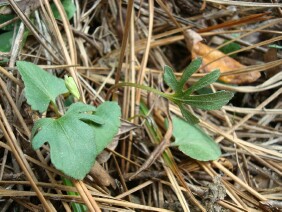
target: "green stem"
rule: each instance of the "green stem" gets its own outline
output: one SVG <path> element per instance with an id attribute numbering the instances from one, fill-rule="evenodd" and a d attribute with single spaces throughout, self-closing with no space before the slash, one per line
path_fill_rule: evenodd
<path id="1" fill-rule="evenodd" d="M 56 114 L 57 118 L 61 117 L 62 116 L 59 111 L 57 106 L 56 103 L 55 104 L 52 100 L 51 103 L 52 107 L 53 106 L 54 111 Z"/>
<path id="2" fill-rule="evenodd" d="M 121 82 L 123 83 L 119 83 L 111 87 L 108 92 L 106 96 L 106 100 L 109 100 L 110 97 L 112 92 L 117 89 L 121 87 L 127 87 L 125 86 L 138 88 L 140 89 L 155 93 L 156 94 L 169 100 L 172 100 L 172 96 L 171 94 L 167 94 L 162 92 L 158 90 L 147 86 L 134 83 L 126 82 Z"/>

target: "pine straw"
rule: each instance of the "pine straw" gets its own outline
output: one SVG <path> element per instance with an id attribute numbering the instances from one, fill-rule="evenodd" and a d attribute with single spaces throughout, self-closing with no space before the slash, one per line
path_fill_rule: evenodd
<path id="1" fill-rule="evenodd" d="M 252 5 L 235 2 L 240 5 L 230 14 L 230 8 L 219 4 L 227 1 L 205 1 L 206 5 L 201 5 L 192 1 L 174 1 L 179 4 L 189 3 L 196 15 L 186 17 L 176 13 L 185 11 L 185 4 L 177 8 L 173 3 L 165 4 L 160 0 L 122 3 L 118 1 L 79 1 L 74 19 L 69 23 L 59 0 L 54 1 L 62 17 L 62 21 L 56 21 L 52 15 L 49 2 L 45 0 L 37 12 L 33 24 L 14 4 L 13 8 L 24 24 L 33 35 L 29 37 L 22 50 L 14 47 L 9 55 L 11 61 L 4 67 L 0 67 L 0 107 L 0 129 L 1 163 L 0 180 L 1 211 L 12 210 L 17 207 L 32 211 L 39 211 L 43 208 L 48 211 L 71 211 L 70 202 L 84 203 L 90 211 L 133 211 L 137 210 L 158 211 L 216 211 L 216 208 L 229 209 L 233 211 L 260 211 L 281 209 L 281 177 L 282 171 L 281 134 L 281 94 L 282 90 L 281 53 L 273 54 L 273 60 L 264 60 L 263 56 L 269 52 L 268 44 L 281 41 L 280 9 L 269 3 Z M 219 160 L 208 162 L 195 161 L 173 148 L 167 149 L 153 164 L 130 181 L 130 179 L 162 140 L 166 133 L 163 127 L 167 105 L 158 97 L 134 88 L 123 88 L 114 94 L 113 100 L 118 101 L 122 109 L 122 119 L 141 126 L 137 129 L 121 136 L 117 149 L 108 149 L 113 155 L 100 168 L 97 163 L 83 182 L 72 180 L 73 186 L 62 185 L 61 176 L 65 176 L 51 165 L 48 147 L 36 152 L 30 149 L 30 130 L 33 123 L 38 117 L 23 100 L 23 84 L 14 68 L 15 59 L 31 61 L 60 76 L 67 73 L 74 78 L 83 94 L 83 101 L 97 106 L 104 101 L 108 90 L 113 84 L 122 81 L 144 84 L 165 90 L 162 78 L 162 68 L 165 64 L 176 67 L 178 77 L 186 65 L 190 63 L 190 54 L 186 49 L 182 32 L 189 27 L 198 30 L 205 39 L 212 44 L 212 37 L 231 40 L 215 47 L 219 48 L 235 41 L 243 47 L 236 52 L 244 58 L 250 58 L 253 63 L 240 70 L 233 70 L 223 75 L 238 74 L 253 71 L 260 71 L 263 75 L 256 83 L 240 86 L 215 83 L 210 88 L 214 90 L 226 89 L 237 92 L 233 101 L 219 111 L 209 111 L 193 110 L 201 119 L 200 125 L 219 143 L 223 154 Z M 139 105 L 141 101 L 146 102 L 150 111 L 148 114 L 140 115 Z M 269 15 L 265 18 L 251 19 L 244 18 L 251 14 L 265 14 Z M 169 108 L 171 113 L 181 116 L 179 109 L 170 103 Z M 20 44 L 23 34 L 20 30 L 14 39 L 14 44 Z M 188 83 L 192 83 L 203 73 L 196 73 Z M 150 120 L 151 125 L 145 125 L 144 115 Z M 241 36 L 234 38 L 230 34 L 239 32 Z M 78 196 L 66 194 L 75 191 L 79 192 Z M 241 19 L 244 23 L 228 20 L 232 19 Z M 256 41 L 249 40 L 246 36 L 252 36 Z"/>

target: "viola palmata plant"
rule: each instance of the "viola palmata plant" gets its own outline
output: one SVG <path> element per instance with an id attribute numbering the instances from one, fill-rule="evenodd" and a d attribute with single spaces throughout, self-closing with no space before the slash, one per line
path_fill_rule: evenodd
<path id="1" fill-rule="evenodd" d="M 233 97 L 233 93 L 228 91 L 219 91 L 211 94 L 193 95 L 193 93 L 209 85 L 214 82 L 220 77 L 220 70 L 215 70 L 200 79 L 187 89 L 183 90 L 184 85 L 191 75 L 199 69 L 202 63 L 201 57 L 196 59 L 197 60 L 192 61 L 190 65 L 185 69 L 179 81 L 177 80 L 172 70 L 169 66 L 165 66 L 164 71 L 164 80 L 167 84 L 174 92 L 173 94 L 169 94 L 169 100 L 175 103 L 180 109 L 182 114 L 186 121 L 182 120 L 174 115 L 172 119 L 173 125 L 173 134 L 175 141 L 170 145 L 177 146 L 180 151 L 193 158 L 202 161 L 216 160 L 220 157 L 221 153 L 220 149 L 217 143 L 214 142 L 212 138 L 207 135 L 197 124 L 200 120 L 186 109 L 186 105 L 189 105 L 193 107 L 208 110 L 214 110 L 219 109 L 228 102 Z"/>
<path id="2" fill-rule="evenodd" d="M 233 96 L 233 93 L 229 91 L 218 91 L 214 93 L 207 94 L 195 95 L 194 92 L 208 86 L 219 78 L 220 74 L 220 70 L 215 70 L 201 78 L 190 87 L 184 91 L 184 86 L 189 78 L 199 69 L 202 63 L 202 58 L 198 58 L 193 61 L 190 64 L 184 71 L 180 79 L 178 81 L 171 67 L 167 66 L 164 67 L 164 80 L 169 87 L 173 90 L 173 93 L 165 93 L 150 87 L 133 83 L 125 82 L 114 85 L 109 91 L 107 98 L 109 98 L 109 94 L 115 89 L 125 86 L 129 86 L 138 88 L 152 92 L 176 104 L 180 109 L 185 121 L 175 116 L 173 118 L 173 135 L 176 141 L 171 144 L 173 146 L 178 146 L 179 150 L 183 152 L 187 155 L 195 159 L 203 161 L 214 160 L 220 157 L 221 153 L 219 146 L 196 124 L 199 123 L 199 119 L 186 109 L 187 105 L 197 108 L 207 110 L 215 110 L 219 109 L 224 105 L 228 103 Z M 157 147 L 150 158 L 148 161 L 161 153 L 161 147 Z"/>
<path id="3" fill-rule="evenodd" d="M 198 58 L 193 61 L 190 64 L 184 71 L 180 79 L 181 80 L 177 80 L 171 67 L 167 66 L 164 67 L 164 80 L 169 87 L 175 92 L 173 93 L 165 93 L 150 87 L 133 83 L 125 82 L 117 84 L 111 87 L 106 98 L 109 98 L 109 94 L 115 89 L 120 87 L 127 86 L 134 87 L 149 91 L 161 96 L 174 103 L 180 108 L 182 114 L 186 121 L 192 124 L 197 124 L 199 121 L 199 119 L 186 109 L 186 104 L 196 108 L 207 110 L 215 110 L 220 109 L 223 105 L 227 104 L 232 97 L 233 97 L 233 93 L 229 91 L 218 91 L 214 93 L 198 95 L 193 95 L 194 92 L 206 87 L 217 80 L 220 75 L 220 70 L 215 70 L 200 79 L 187 89 L 183 91 L 183 88 L 188 79 L 199 69 L 202 63 L 202 58 Z"/>

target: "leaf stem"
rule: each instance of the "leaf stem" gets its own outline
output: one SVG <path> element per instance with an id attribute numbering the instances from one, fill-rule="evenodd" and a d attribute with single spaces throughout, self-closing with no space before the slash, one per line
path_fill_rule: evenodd
<path id="1" fill-rule="evenodd" d="M 56 114 L 57 118 L 61 117 L 62 116 L 58 109 L 58 108 L 55 102 L 51 101 L 51 104 L 53 108 L 53 110 Z"/>
<path id="2" fill-rule="evenodd" d="M 169 100 L 172 100 L 172 96 L 171 94 L 167 94 L 158 90 L 147 86 L 134 83 L 127 82 L 124 82 L 116 84 L 115 85 L 111 87 L 108 91 L 105 99 L 108 100 L 109 100 L 110 97 L 112 92 L 117 89 L 121 87 L 127 87 L 125 86 L 138 88 L 140 89 L 155 93 L 156 94 Z"/>

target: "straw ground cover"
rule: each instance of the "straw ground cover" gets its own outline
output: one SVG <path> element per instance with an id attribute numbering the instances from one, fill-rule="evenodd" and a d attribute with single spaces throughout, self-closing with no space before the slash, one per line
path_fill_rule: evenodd
<path id="1" fill-rule="evenodd" d="M 40 1 L 9 1 L 1 2 L 2 13 L 9 13 L 9 17 L 1 21 L 0 72 L 0 125 L 1 167 L 0 171 L 1 211 L 20 210 L 40 211 L 44 209 L 49 211 L 91 211 L 136 211 L 140 210 L 155 211 L 281 211 L 281 159 L 281 64 L 281 5 L 277 3 L 239 1 L 207 0 L 200 3 L 193 1 L 152 1 L 72 1 Z M 32 110 L 25 97 L 24 84 L 15 63 L 20 60 L 32 62 L 62 80 L 66 74 L 72 77 L 80 94 L 78 99 L 67 93 L 56 99 L 57 111 L 64 113 L 69 105 L 78 100 L 98 108 L 106 100 L 116 101 L 121 109 L 121 126 L 112 143 L 97 157 L 97 161 L 83 180 L 74 180 L 55 168 L 51 162 L 50 147 L 47 143 L 36 151 L 31 148 L 31 129 L 36 121 L 46 117 L 56 117 L 54 105 L 49 106 L 47 112 L 42 114 Z M 183 84 L 184 90 L 193 91 L 193 84 L 208 74 L 213 66 L 221 70 L 219 80 L 197 91 L 196 95 L 205 95 L 223 90 L 234 93 L 233 99 L 220 110 L 207 111 L 184 106 L 185 110 L 199 118 L 197 138 L 193 137 L 191 126 L 182 123 L 183 112 L 176 102 L 168 101 L 160 96 L 133 86 L 120 87 L 116 84 L 126 82 L 135 85 L 144 85 L 168 94 L 173 93 L 173 86 L 164 77 L 164 67 L 171 66 L 176 80 L 180 80 L 184 69 L 198 56 L 204 61 L 202 67 Z M 221 155 L 217 160 L 207 161 L 183 154 L 183 148 L 177 148 L 172 143 L 188 140 L 185 149 L 192 150 L 193 139 L 203 140 L 199 132 L 213 139 L 220 147 Z M 200 153 L 211 150 L 204 146 L 195 148 Z M 120 88 L 114 90 L 112 85 Z"/>

